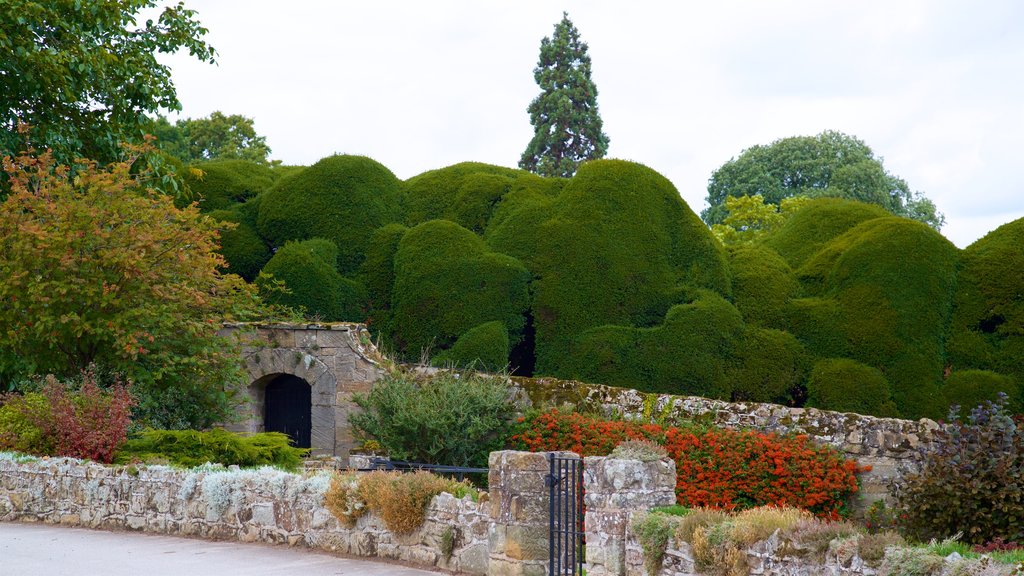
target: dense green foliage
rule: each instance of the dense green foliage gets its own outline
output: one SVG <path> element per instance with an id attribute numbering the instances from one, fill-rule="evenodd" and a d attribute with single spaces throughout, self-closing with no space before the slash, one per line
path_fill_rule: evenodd
<path id="1" fill-rule="evenodd" d="M 32 125 L 28 138 L 39 149 L 51 148 L 59 162 L 67 163 L 81 156 L 107 162 L 119 159 L 121 141 L 139 141 L 149 113 L 180 108 L 168 65 L 159 62 L 158 55 L 185 50 L 200 61 L 213 62 L 214 50 L 201 39 L 208 32 L 197 22 L 194 11 L 186 9 L 183 3 L 168 6 L 148 21 L 141 16 L 159 5 L 156 0 L 124 0 L 116 2 L 42 2 L 34 0 L 6 0 L 0 4 L 0 90 L 0 155 L 14 155 L 24 148 L 25 140 L 15 129 L 18 121 Z"/>
<path id="2" fill-rule="evenodd" d="M 1001 226 L 965 249 L 962 253 L 954 311 L 948 344 L 949 363 L 955 370 L 972 369 L 990 370 L 1014 377 L 1018 386 L 1024 386 L 1024 301 L 1021 295 L 1024 270 L 1024 217 Z"/>
<path id="3" fill-rule="evenodd" d="M 905 476 L 898 493 L 898 501 L 902 529 L 922 541 L 962 533 L 963 541 L 974 544 L 983 544 L 999 538 L 1006 542 L 1024 542 L 1024 501 L 1021 497 L 1024 492 L 1024 427 L 1009 416 L 1005 397 L 993 402 L 988 402 L 972 410 L 965 423 L 952 423 L 938 439 L 936 449 L 925 452 L 922 471 Z M 949 420 L 955 422 L 959 415 L 951 412 Z"/>
<path id="4" fill-rule="evenodd" d="M 788 302 L 800 293 L 800 285 L 793 270 L 779 254 L 768 248 L 758 245 L 745 244 L 729 247 L 729 262 L 732 278 L 733 302 L 741 313 L 746 323 L 764 327 L 783 329 L 787 327 L 786 316 L 786 309 Z"/>
<path id="5" fill-rule="evenodd" d="M 501 321 L 491 321 L 472 328 L 461 335 L 450 348 L 435 356 L 433 360 L 435 365 L 443 366 L 468 367 L 493 372 L 499 372 L 505 370 L 509 360 L 510 344 L 507 330 Z"/>
<path id="6" fill-rule="evenodd" d="M 365 288 L 361 283 L 341 276 L 335 267 L 339 249 L 328 239 L 311 239 L 305 241 L 287 243 L 277 251 L 262 270 L 271 278 L 263 277 L 256 280 L 266 301 L 304 311 L 306 316 L 328 322 L 339 321 L 360 321 L 365 317 L 367 297 Z M 282 281 L 286 292 L 281 292 L 271 285 L 270 280 Z"/>
<path id="7" fill-rule="evenodd" d="M 891 387 L 880 370 L 849 359 L 824 359 L 815 364 L 807 384 L 807 405 L 836 411 L 885 416 L 895 416 L 897 411 L 891 399 Z"/>
<path id="8" fill-rule="evenodd" d="M 730 398 L 735 401 L 771 402 L 789 405 L 799 403 L 802 397 L 802 387 L 807 377 L 809 356 L 804 346 L 789 332 L 771 329 L 762 329 L 747 325 L 741 340 L 734 345 L 733 355 L 726 367 L 726 380 L 731 385 Z"/>
<path id="9" fill-rule="evenodd" d="M 608 136 L 602 132 L 602 123 L 597 104 L 597 89 L 591 78 L 591 64 L 587 44 L 581 41 L 579 32 L 564 12 L 563 19 L 556 25 L 553 36 L 542 39 L 538 64 L 534 71 L 534 77 L 542 92 L 528 106 L 534 136 L 523 153 L 519 163 L 521 168 L 546 176 L 571 177 L 583 161 L 604 158 L 609 142 Z"/>
<path id="10" fill-rule="evenodd" d="M 366 322 L 380 333 L 390 333 L 390 325 L 393 289 L 395 280 L 394 261 L 401 239 L 409 229 L 400 224 L 392 223 L 377 229 L 372 234 L 365 258 L 360 267 L 358 279 L 367 287 L 369 312 Z"/>
<path id="11" fill-rule="evenodd" d="M 278 176 L 270 167 L 252 161 L 237 160 L 220 160 L 197 163 L 192 166 L 201 170 L 201 174 L 190 173 L 186 179 L 191 193 L 191 199 L 178 199 L 177 204 L 182 206 L 190 201 L 197 201 L 202 212 L 227 209 L 246 201 L 269 189 Z"/>
<path id="12" fill-rule="evenodd" d="M 165 118 L 159 117 L 152 123 L 150 132 L 157 137 L 160 148 L 186 163 L 208 160 L 223 160 L 238 159 L 267 165 L 267 157 L 271 151 L 267 145 L 265 137 L 256 134 L 253 119 L 238 115 L 226 115 L 219 111 L 214 111 L 208 118 L 180 119 L 173 125 Z"/>
<path id="13" fill-rule="evenodd" d="M 508 430 L 516 411 L 509 385 L 503 377 L 443 372 L 433 377 L 419 381 L 407 374 L 389 374 L 375 384 L 369 394 L 355 396 L 355 403 L 364 410 L 350 416 L 350 422 L 358 437 L 379 442 L 393 459 L 460 466 L 486 467 L 490 452 L 504 447 Z"/>
<path id="14" fill-rule="evenodd" d="M 951 406 L 959 406 L 964 409 L 980 405 L 987 401 L 996 401 L 1000 393 L 1006 395 L 1009 408 L 1017 412 L 1021 412 L 1021 396 L 1018 383 L 1012 377 L 985 370 L 962 370 L 953 372 L 946 378 L 942 391 L 947 403 Z"/>
<path id="15" fill-rule="evenodd" d="M 290 446 L 288 435 L 276 432 L 268 432 L 245 436 L 218 428 L 206 431 L 186 430 L 146 430 L 127 442 L 117 455 L 116 462 L 123 464 L 135 462 L 150 463 L 166 463 L 186 467 L 194 467 L 208 463 L 246 467 L 274 466 L 291 471 L 298 470 L 302 464 L 302 458 L 309 450 Z"/>
<path id="16" fill-rule="evenodd" d="M 384 166 L 366 157 L 343 155 L 337 155 L 322 159 L 312 166 L 294 174 L 281 178 L 274 187 L 263 195 L 259 206 L 258 231 L 274 247 L 283 246 L 287 241 L 314 238 L 324 238 L 334 242 L 338 249 L 338 270 L 344 275 L 354 274 L 364 259 L 371 233 L 378 227 L 401 220 L 402 193 L 399 180 Z"/>
<path id="17" fill-rule="evenodd" d="M 519 204 L 517 213 L 503 215 L 501 223 L 487 232 L 488 243 L 495 249 L 520 259 L 534 276 L 532 314 L 536 335 L 537 369 L 540 373 L 571 376 L 580 363 L 570 355 L 571 342 L 589 329 L 607 325 L 621 326 L 627 331 L 633 328 L 659 325 L 672 305 L 686 302 L 692 289 L 707 288 L 727 296 L 730 283 L 725 251 L 680 197 L 674 186 L 661 175 L 639 164 L 616 160 L 602 160 L 585 163 L 555 199 L 547 200 L 534 197 Z M 703 345 L 717 348 L 715 341 Z M 661 363 L 671 362 L 663 357 Z"/>
<path id="18" fill-rule="evenodd" d="M 512 345 L 520 339 L 525 321 L 524 313 L 529 306 L 528 287 L 531 275 L 516 258 L 491 251 L 477 235 L 447 220 L 433 220 L 412 228 L 402 237 L 394 260 L 395 282 L 393 296 L 392 342 L 400 352 L 417 358 L 424 349 L 443 350 L 451 347 L 460 335 L 474 327 L 489 321 L 501 321 L 507 329 Z"/>
<path id="19" fill-rule="evenodd" d="M 743 151 L 738 158 L 732 159 L 715 171 L 709 181 L 707 202 L 710 206 L 701 215 L 709 225 L 721 223 L 726 218 L 725 201 L 727 197 L 761 195 L 767 202 L 778 205 L 783 199 L 794 196 L 837 197 L 880 206 L 892 214 L 918 220 L 938 229 L 945 219 L 932 202 L 918 193 L 911 192 L 906 182 L 886 171 L 881 161 L 865 143 L 854 137 L 836 131 L 826 131 L 816 136 L 783 138 L 765 146 L 757 145 Z"/>
<path id="20" fill-rule="evenodd" d="M 253 226 L 247 222 L 241 211 L 237 210 L 218 210 L 208 213 L 209 217 L 220 222 L 229 223 L 219 228 L 219 251 L 226 263 L 224 271 L 238 275 L 250 282 L 254 281 L 263 267 L 271 258 L 270 249 L 258 234 Z"/>
<path id="21" fill-rule="evenodd" d="M 777 252 L 795 269 L 800 266 L 829 242 L 862 222 L 875 218 L 885 217 L 890 214 L 878 207 L 848 200 L 832 198 L 822 198 L 808 201 L 794 214 L 781 225 L 778 230 L 764 238 L 764 244 Z"/>

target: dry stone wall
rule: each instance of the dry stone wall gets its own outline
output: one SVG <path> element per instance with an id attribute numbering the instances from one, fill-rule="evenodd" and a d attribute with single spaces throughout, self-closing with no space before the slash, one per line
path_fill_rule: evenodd
<path id="1" fill-rule="evenodd" d="M 934 440 L 940 424 L 928 419 L 912 421 L 759 403 L 734 403 L 697 397 L 649 393 L 628 389 L 543 378 L 533 379 L 513 378 L 517 385 L 535 406 L 569 406 L 573 408 L 672 424 L 695 419 L 728 428 L 746 428 L 768 432 L 806 434 L 816 442 L 833 446 L 862 465 L 871 466 L 871 471 L 860 473 L 861 493 L 853 508 L 864 510 L 870 503 L 888 496 L 890 484 L 908 471 L 917 469 L 921 452 L 929 447 Z"/>
<path id="2" fill-rule="evenodd" d="M 389 531 L 375 515 L 366 515 L 351 529 L 344 528 L 323 506 L 323 497 L 329 485 L 329 475 L 325 473 L 303 476 L 274 469 L 242 470 L 217 469 L 185 471 L 156 466 L 140 467 L 110 467 L 64 458 L 16 461 L 0 452 L 0 521 L 31 521 L 116 530 L 128 530 L 224 540 L 286 544 L 363 557 L 377 557 L 472 574 L 483 574 L 487 572 L 489 504 L 457 499 L 447 493 L 436 496 L 430 505 L 422 528 L 409 535 L 397 535 Z M 444 550 L 445 532 L 450 530 L 452 550 Z"/>

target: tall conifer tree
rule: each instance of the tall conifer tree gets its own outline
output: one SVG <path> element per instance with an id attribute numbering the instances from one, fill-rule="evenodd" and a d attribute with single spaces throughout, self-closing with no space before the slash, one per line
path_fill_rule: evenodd
<path id="1" fill-rule="evenodd" d="M 581 41 L 579 32 L 564 12 L 563 19 L 557 24 L 552 38 L 546 37 L 542 39 L 538 65 L 534 71 L 534 78 L 543 91 L 531 103 L 528 109 L 535 134 L 522 156 L 519 167 L 544 176 L 571 177 L 584 160 L 603 158 L 606 153 L 609 141 L 608 136 L 602 132 L 602 124 L 597 105 L 597 89 L 591 78 L 591 60 L 587 53 L 587 44 Z"/>

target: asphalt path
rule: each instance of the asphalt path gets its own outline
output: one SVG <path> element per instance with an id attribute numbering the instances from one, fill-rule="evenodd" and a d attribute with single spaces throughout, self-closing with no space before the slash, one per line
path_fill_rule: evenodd
<path id="1" fill-rule="evenodd" d="M 342 558 L 301 548 L 230 542 L 221 542 L 128 532 L 111 532 L 40 524 L 0 523 L 0 576 L 229 576 L 237 574 L 247 576 L 436 576 L 437 573 L 386 563 Z"/>

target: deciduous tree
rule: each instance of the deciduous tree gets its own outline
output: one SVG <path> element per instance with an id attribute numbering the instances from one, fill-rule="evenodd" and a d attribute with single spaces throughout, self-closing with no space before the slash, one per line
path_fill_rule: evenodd
<path id="1" fill-rule="evenodd" d="M 155 120 L 150 130 L 158 139 L 158 145 L 165 151 L 186 163 L 208 160 L 237 159 L 248 160 L 266 164 L 271 150 L 266 143 L 266 138 L 256 133 L 253 119 L 238 114 L 226 115 L 219 111 L 214 111 L 208 118 L 182 119 L 172 124 L 165 118 L 161 117 Z"/>
<path id="2" fill-rule="evenodd" d="M 591 64 L 587 44 L 581 41 L 578 30 L 564 12 L 563 19 L 556 25 L 553 36 L 542 40 L 538 65 L 534 71 L 534 77 L 542 91 L 529 105 L 528 110 L 535 133 L 520 160 L 519 167 L 544 176 L 572 177 L 580 163 L 586 160 L 604 158 L 610 138 L 602 132 L 602 121 L 598 111 L 596 86 L 591 78 Z"/>

